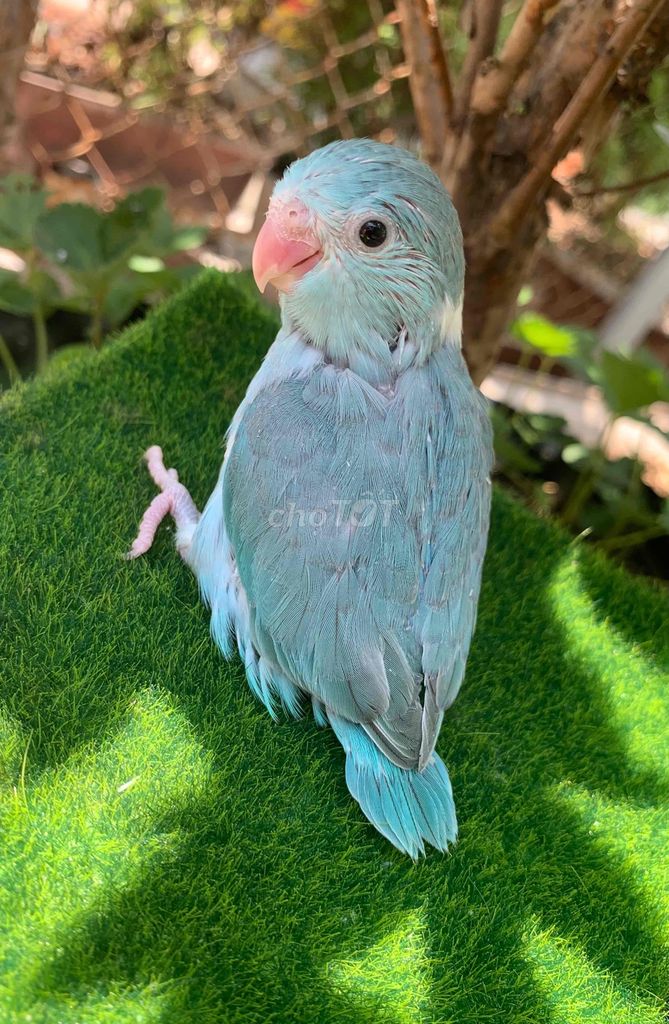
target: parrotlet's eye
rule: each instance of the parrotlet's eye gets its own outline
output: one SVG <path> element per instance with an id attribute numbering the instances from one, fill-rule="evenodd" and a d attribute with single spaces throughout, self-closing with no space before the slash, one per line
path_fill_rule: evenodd
<path id="1" fill-rule="evenodd" d="M 352 216 L 345 227 L 349 244 L 353 249 L 360 253 L 365 253 L 371 256 L 384 253 L 396 240 L 398 236 L 398 230 L 392 218 L 378 215 L 373 209 Z"/>
<path id="2" fill-rule="evenodd" d="M 385 242 L 388 234 L 387 228 L 383 221 L 376 219 L 370 219 L 363 222 L 360 227 L 358 232 L 360 240 L 366 248 L 378 248 Z"/>

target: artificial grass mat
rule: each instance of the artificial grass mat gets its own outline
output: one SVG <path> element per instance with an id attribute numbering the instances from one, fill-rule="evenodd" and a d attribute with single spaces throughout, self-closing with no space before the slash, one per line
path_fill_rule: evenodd
<path id="1" fill-rule="evenodd" d="M 207 614 L 164 526 L 150 555 L 133 564 L 121 560 L 154 489 L 139 457 L 149 443 L 160 443 L 201 505 L 216 481 L 225 428 L 275 331 L 275 322 L 236 280 L 211 273 L 97 355 L 89 352 L 0 402 L 2 603 L 0 761 L 2 787 L 0 1020 L 5 1024 L 196 1024 L 334 1021 L 465 1024 L 659 1024 L 666 1021 L 669 873 L 667 628 L 665 595 L 602 562 L 569 538 L 497 494 L 476 635 L 464 688 L 446 719 L 438 746 L 453 780 L 462 837 L 448 857 L 432 851 L 416 866 L 397 852 L 365 821 L 345 786 L 343 753 L 333 734 L 306 720 L 275 725 L 248 690 L 239 661 L 226 665 L 209 638 Z"/>

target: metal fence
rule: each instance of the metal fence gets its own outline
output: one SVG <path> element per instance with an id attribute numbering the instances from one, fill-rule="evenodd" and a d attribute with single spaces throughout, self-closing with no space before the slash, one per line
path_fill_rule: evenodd
<path id="1" fill-rule="evenodd" d="M 94 54 L 103 49 L 105 26 L 92 19 L 86 32 L 71 26 L 52 41 L 53 24 L 36 33 L 21 79 L 18 104 L 26 141 L 41 176 L 63 195 L 80 190 L 98 193 L 103 203 L 128 190 L 150 182 L 163 185 L 178 216 L 204 218 L 210 226 L 242 234 L 254 230 L 254 212 L 263 197 L 265 178 L 283 159 L 301 154 L 329 139 L 368 133 L 392 142 L 400 125 L 410 125 L 409 68 L 402 53 L 395 6 L 381 0 L 363 0 L 358 9 L 359 29 L 353 37 L 338 26 L 327 3 L 304 4 L 299 10 L 300 29 L 312 42 L 308 54 L 282 45 L 274 38 L 231 31 L 213 74 L 178 81 L 157 95 L 128 95 L 127 80 Z M 148 36 L 122 55 L 125 70 L 160 42 Z M 357 65 L 365 80 L 362 88 L 352 88 L 346 68 Z"/>

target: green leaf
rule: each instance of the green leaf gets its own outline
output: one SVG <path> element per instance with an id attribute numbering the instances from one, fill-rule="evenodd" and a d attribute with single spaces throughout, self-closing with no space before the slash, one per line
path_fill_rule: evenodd
<path id="1" fill-rule="evenodd" d="M 502 470 L 509 470 L 531 474 L 538 473 L 541 468 L 540 463 L 535 459 L 523 448 L 509 437 L 497 437 L 494 443 L 495 454 Z"/>
<path id="2" fill-rule="evenodd" d="M 175 228 L 170 212 L 165 206 L 156 210 L 149 229 L 145 234 L 143 240 L 143 250 L 147 255 L 164 256 L 177 252 L 181 252 L 199 246 L 206 239 L 208 232 L 206 228 L 198 225 L 179 228 Z"/>
<path id="3" fill-rule="evenodd" d="M 141 304 L 153 289 L 151 281 L 152 275 L 127 273 L 115 278 L 111 286 L 103 310 L 104 320 L 108 327 L 112 329 L 119 327 L 127 320 L 135 308 Z"/>
<path id="4" fill-rule="evenodd" d="M 137 255 L 134 255 L 129 258 L 128 265 L 129 269 L 140 274 L 155 273 L 165 269 L 164 261 L 158 257 Z"/>
<path id="5" fill-rule="evenodd" d="M 49 210 L 39 221 L 36 232 L 36 239 L 39 246 L 54 262 L 74 271 L 91 272 L 97 270 L 108 262 L 108 256 L 102 238 L 104 215 L 88 205 L 63 203 Z"/>
<path id="6" fill-rule="evenodd" d="M 378 36 L 380 40 L 388 45 L 396 45 L 398 41 L 398 34 L 395 26 L 388 24 L 381 24 L 377 30 Z"/>
<path id="7" fill-rule="evenodd" d="M 157 187 L 148 187 L 130 193 L 116 204 L 108 217 L 134 230 L 147 228 L 155 214 L 164 206 L 165 198 L 164 191 Z"/>
<path id="8" fill-rule="evenodd" d="M 162 101 L 163 98 L 157 90 L 147 90 L 132 96 L 130 103 L 130 108 L 136 110 L 144 110 L 155 106 Z"/>
<path id="9" fill-rule="evenodd" d="M 150 240 L 152 231 L 162 211 L 164 203 L 164 193 L 159 188 L 148 188 L 130 194 L 117 204 L 113 210 L 105 216 L 102 229 L 103 246 L 108 262 L 118 259 L 123 255 L 135 252 L 144 239 Z"/>
<path id="10" fill-rule="evenodd" d="M 143 303 L 147 303 L 156 298 L 161 298 L 178 289 L 179 283 L 170 270 L 166 269 L 160 271 L 139 273 L 129 272 L 116 277 L 109 291 L 104 308 L 104 318 L 109 327 L 114 328 L 122 325 L 134 310 Z"/>
<path id="11" fill-rule="evenodd" d="M 581 328 L 574 328 L 573 331 L 576 344 L 576 350 L 567 360 L 568 365 L 580 376 L 596 384 L 600 384 L 601 374 L 601 368 L 597 360 L 598 348 L 598 339 L 595 333 L 589 330 Z"/>
<path id="12" fill-rule="evenodd" d="M 171 247 L 173 251 L 185 251 L 202 245 L 206 239 L 208 234 L 208 229 L 203 226 L 191 226 L 184 228 L 176 229 L 171 240 Z"/>
<path id="13" fill-rule="evenodd" d="M 39 305 L 47 317 L 54 309 L 60 305 L 61 295 L 58 284 L 48 273 L 41 271 L 35 271 L 27 282 L 18 274 L 6 271 L 0 271 L 0 309 L 18 316 L 32 316 Z"/>
<path id="14" fill-rule="evenodd" d="M 34 312 L 37 304 L 35 295 L 21 279 L 18 274 L 7 271 L 0 271 L 0 310 L 19 316 L 31 316 Z"/>
<path id="15" fill-rule="evenodd" d="M 515 430 L 525 444 L 530 448 L 548 445 L 557 445 L 560 450 L 565 442 L 564 432 L 565 422 L 561 417 L 545 417 L 516 414 L 513 421 Z"/>
<path id="16" fill-rule="evenodd" d="M 196 262 L 189 262 L 170 268 L 170 272 L 174 279 L 173 290 L 178 290 L 178 288 L 192 281 L 203 272 L 203 268 L 201 264 Z"/>
<path id="17" fill-rule="evenodd" d="M 669 384 L 662 366 L 649 356 L 641 353 L 629 356 L 604 350 L 600 355 L 601 376 L 599 381 L 609 406 L 616 415 L 635 413 L 657 401 L 669 400 Z"/>
<path id="18" fill-rule="evenodd" d="M 24 253 L 33 248 L 36 223 L 44 212 L 47 192 L 39 187 L 32 178 L 16 174 L 11 174 L 0 181 L 0 245 L 20 253 Z"/>
<path id="19" fill-rule="evenodd" d="M 528 311 L 520 314 L 512 325 L 512 331 L 518 338 L 550 357 L 561 357 L 573 355 L 576 350 L 577 342 L 574 331 L 568 328 L 558 326 L 552 323 L 538 313 Z"/>
<path id="20" fill-rule="evenodd" d="M 83 315 L 91 315 L 93 306 L 92 299 L 88 293 L 84 292 L 77 292 L 73 294 L 61 297 L 58 303 L 58 308 Z"/>
<path id="21" fill-rule="evenodd" d="M 664 142 L 669 146 L 669 127 L 664 125 L 659 122 L 655 122 L 654 127 L 655 131 L 659 137 Z"/>
<path id="22" fill-rule="evenodd" d="M 540 463 L 532 457 L 526 449 L 516 441 L 513 435 L 513 429 L 508 418 L 508 411 L 506 407 L 495 405 L 492 409 L 492 420 L 494 436 L 494 449 L 497 461 L 502 471 L 512 471 L 531 474 L 539 471 Z"/>
<path id="23" fill-rule="evenodd" d="M 566 421 L 562 417 L 545 414 L 535 413 L 530 413 L 525 416 L 528 423 L 538 434 L 547 435 L 552 438 L 555 437 L 563 437 Z"/>
<path id="24" fill-rule="evenodd" d="M 45 271 L 39 270 L 31 274 L 27 285 L 40 302 L 44 311 L 47 315 L 55 308 L 60 307 L 62 295 L 60 288 L 56 280 L 49 274 Z"/>
<path id="25" fill-rule="evenodd" d="M 196 264 L 189 264 L 182 267 L 140 272 L 130 271 L 116 277 L 111 285 L 104 307 L 104 319 L 110 329 L 121 326 L 135 309 L 143 303 L 152 303 L 174 293 L 201 271 L 201 267 Z M 131 262 L 135 264 L 136 256 Z"/>
<path id="26" fill-rule="evenodd" d="M 562 451 L 562 458 L 564 462 L 570 465 L 576 464 L 588 458 L 589 454 L 589 450 L 579 443 L 574 442 L 566 445 Z"/>
<path id="27" fill-rule="evenodd" d="M 106 214 L 84 204 L 62 204 L 47 212 L 40 220 L 37 231 L 38 242 L 51 259 L 89 281 L 102 275 L 111 275 L 116 265 L 125 261 L 142 247 L 145 239 L 149 238 L 155 222 L 162 210 L 164 195 L 160 189 L 148 188 L 129 195 Z"/>

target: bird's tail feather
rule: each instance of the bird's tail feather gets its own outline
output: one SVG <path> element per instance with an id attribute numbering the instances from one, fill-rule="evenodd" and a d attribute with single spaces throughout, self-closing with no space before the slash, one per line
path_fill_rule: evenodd
<path id="1" fill-rule="evenodd" d="M 435 752 L 423 771 L 403 769 L 393 764 L 371 741 L 361 726 L 328 712 L 330 723 L 346 753 L 346 779 L 349 790 L 370 822 L 395 846 L 415 860 L 424 852 L 424 841 L 443 851 L 457 838 L 457 824 L 450 780 L 445 765 Z"/>

